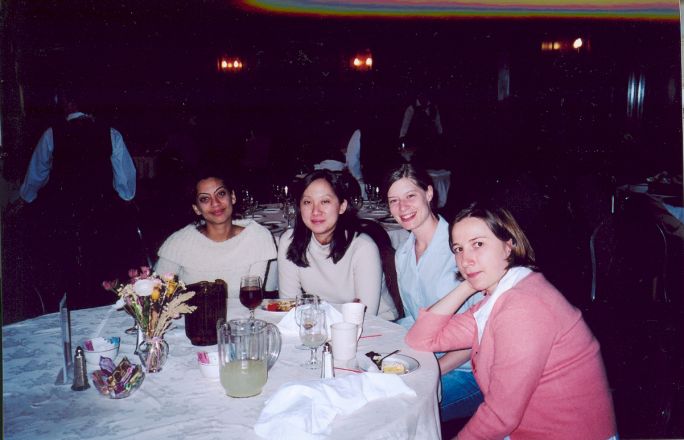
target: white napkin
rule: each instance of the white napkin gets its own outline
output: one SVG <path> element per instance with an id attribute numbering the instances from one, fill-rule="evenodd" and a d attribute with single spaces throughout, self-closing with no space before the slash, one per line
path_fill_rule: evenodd
<path id="1" fill-rule="evenodd" d="M 280 321 L 277 326 L 283 336 L 299 336 L 299 327 L 296 322 L 295 317 L 296 308 L 292 308 Z M 330 303 L 322 303 L 318 305 L 320 309 L 325 311 L 328 336 L 330 339 L 331 335 L 331 330 L 330 326 L 335 323 L 344 321 L 341 313 L 334 308 Z"/>
<path id="2" fill-rule="evenodd" d="M 406 385 L 398 376 L 379 373 L 366 373 L 343 376 L 338 378 L 286 383 L 267 401 L 254 428 L 256 433 L 263 438 L 285 440 L 316 440 L 326 438 L 331 432 L 331 424 L 337 415 L 348 415 L 374 400 L 404 395 L 412 397 L 416 396 L 415 391 Z"/>

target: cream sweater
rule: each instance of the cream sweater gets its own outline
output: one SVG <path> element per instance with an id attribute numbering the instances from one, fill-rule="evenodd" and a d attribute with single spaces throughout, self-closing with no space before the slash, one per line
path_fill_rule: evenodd
<path id="1" fill-rule="evenodd" d="M 236 220 L 233 224 L 246 227 L 240 234 L 223 242 L 215 242 L 204 235 L 193 225 L 189 225 L 172 234 L 163 244 L 158 251 L 159 259 L 154 270 L 160 274 L 170 272 L 178 274 L 179 278 L 187 284 L 203 281 L 213 281 L 219 278 L 227 282 L 229 297 L 239 297 L 240 277 L 247 274 L 260 275 L 264 279 L 268 261 L 277 257 L 274 238 L 266 228 L 251 220 Z"/>
<path id="2" fill-rule="evenodd" d="M 306 292 L 314 294 L 331 303 L 341 303 L 350 302 L 357 298 L 367 306 L 367 313 L 389 320 L 397 319 L 397 311 L 387 289 L 382 269 L 379 251 L 374 241 L 365 234 L 361 234 L 352 240 L 343 258 L 335 264 L 329 256 L 329 245 L 322 245 L 312 236 L 307 252 L 309 267 L 299 267 L 287 258 L 287 250 L 292 240 L 292 230 L 288 230 L 281 237 L 278 250 L 279 288 L 281 298 L 294 298 L 302 289 Z"/>

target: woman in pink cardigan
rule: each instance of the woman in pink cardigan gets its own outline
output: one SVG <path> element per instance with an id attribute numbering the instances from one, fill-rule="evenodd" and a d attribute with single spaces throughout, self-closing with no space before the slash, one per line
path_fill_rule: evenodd
<path id="1" fill-rule="evenodd" d="M 476 203 L 457 214 L 451 228 L 451 244 L 463 283 L 428 309 L 421 309 L 418 320 L 406 336 L 406 343 L 416 349 L 435 352 L 471 348 L 471 360 L 475 377 L 484 395 L 484 401 L 458 435 L 458 440 L 473 439 L 567 439 L 604 440 L 617 438 L 613 407 L 598 343 L 582 318 L 580 311 L 572 306 L 540 273 L 534 271 L 534 253 L 526 237 L 509 212 L 504 209 L 490 209 Z M 486 298 L 463 314 L 453 315 L 462 303 L 476 291 L 483 291 Z"/>

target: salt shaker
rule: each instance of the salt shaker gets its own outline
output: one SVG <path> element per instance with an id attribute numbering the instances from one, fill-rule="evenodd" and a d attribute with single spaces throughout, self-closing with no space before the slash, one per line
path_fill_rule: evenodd
<path id="1" fill-rule="evenodd" d="M 330 344 L 326 343 L 323 347 L 322 360 L 321 377 L 326 379 L 334 377 L 333 360 Z"/>
<path id="2" fill-rule="evenodd" d="M 72 390 L 76 391 L 80 391 L 88 389 L 89 385 L 87 377 L 86 365 L 86 361 L 84 353 L 82 347 L 78 346 L 75 353 L 74 362 L 74 377 L 72 386 Z"/>

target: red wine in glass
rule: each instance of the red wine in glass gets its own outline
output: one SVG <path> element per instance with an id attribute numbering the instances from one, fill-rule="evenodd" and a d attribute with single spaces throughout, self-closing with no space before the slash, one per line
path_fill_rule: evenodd
<path id="1" fill-rule="evenodd" d="M 260 277 L 256 276 L 243 276 L 241 280 L 240 295 L 240 301 L 242 305 L 250 309 L 250 318 L 254 319 L 254 309 L 260 305 L 263 300 L 263 294 Z"/>

